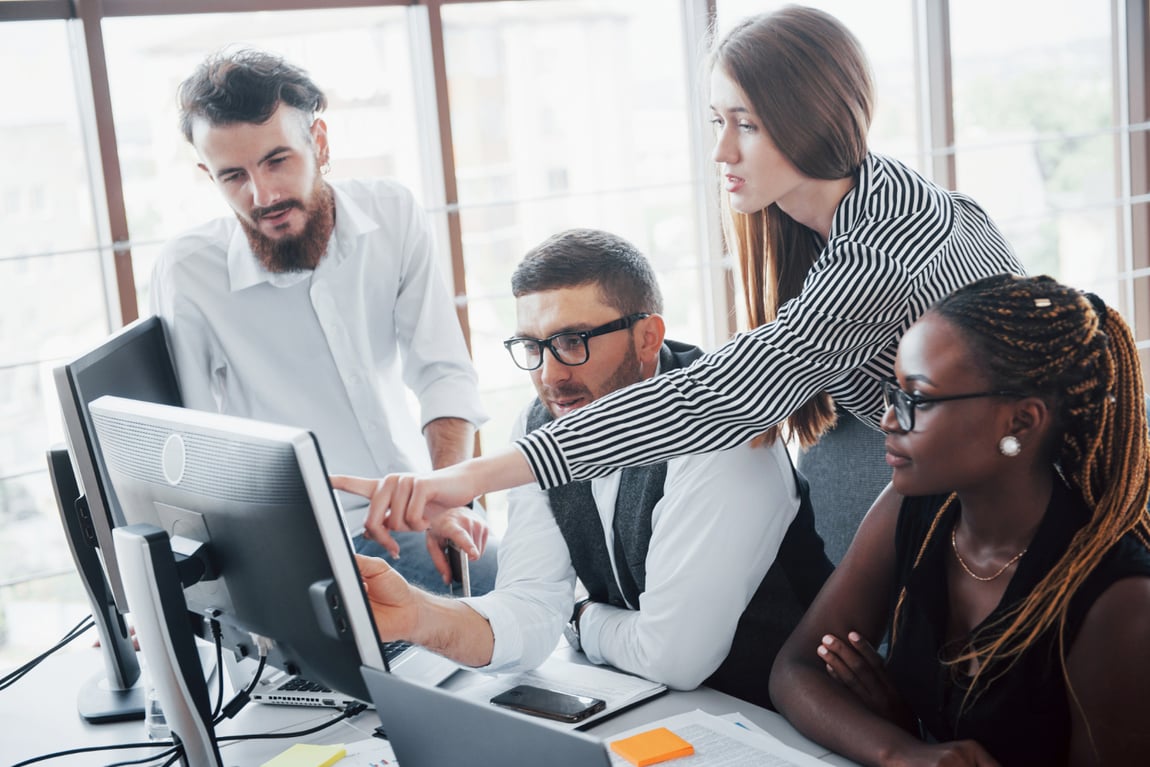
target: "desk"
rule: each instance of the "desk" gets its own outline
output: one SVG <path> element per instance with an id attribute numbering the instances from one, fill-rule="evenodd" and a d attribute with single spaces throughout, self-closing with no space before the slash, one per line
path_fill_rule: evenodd
<path id="1" fill-rule="evenodd" d="M 96 725 L 82 721 L 75 708 L 76 691 L 82 683 L 103 668 L 100 652 L 87 647 L 58 652 L 0 695 L 0 767 L 36 756 L 77 747 L 146 741 L 141 721 Z M 802 737 L 781 716 L 714 690 L 702 688 L 688 692 L 671 692 L 607 720 L 587 730 L 590 735 L 603 738 L 660 718 L 697 708 L 716 715 L 738 711 L 792 747 L 820 757 L 829 764 L 846 767 L 854 763 L 836 755 L 827 755 L 827 750 Z M 217 730 L 221 735 L 301 730 L 327 721 L 337 714 L 333 710 L 250 704 L 233 720 L 226 721 Z M 239 767 L 256 767 L 290 746 L 291 739 L 246 741 L 220 744 L 225 765 Z M 368 738 L 379 722 L 374 710 L 369 709 L 360 715 L 305 738 L 305 742 L 321 744 L 350 743 Z M 83 754 L 47 761 L 45 765 L 93 765 L 144 757 L 147 749 Z"/>

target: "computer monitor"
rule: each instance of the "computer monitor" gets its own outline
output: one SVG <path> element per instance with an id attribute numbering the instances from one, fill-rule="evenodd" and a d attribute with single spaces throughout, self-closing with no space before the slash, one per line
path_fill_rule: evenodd
<path id="1" fill-rule="evenodd" d="M 154 316 L 129 324 L 86 353 L 54 370 L 68 448 L 51 448 L 47 456 L 52 481 L 69 548 L 90 601 L 104 659 L 105 673 L 92 678 L 82 687 L 76 703 L 80 714 L 88 722 L 99 723 L 143 718 L 144 711 L 143 691 L 139 683 L 140 667 L 123 613 L 127 612 L 111 531 L 122 520 L 115 497 L 109 486 L 87 408 L 89 402 L 108 393 L 173 405 L 183 403 L 162 322 Z"/>
<path id="2" fill-rule="evenodd" d="M 182 399 L 163 324 L 158 317 L 152 316 L 127 325 L 91 350 L 53 371 L 70 455 L 84 495 L 75 507 L 86 534 L 94 538 L 114 602 L 122 614 L 128 611 L 116 559 L 111 529 L 125 523 L 116 498 L 110 486 L 101 456 L 100 446 L 92 426 L 88 405 L 100 396 L 111 395 L 175 406 L 182 405 Z"/>
<path id="3" fill-rule="evenodd" d="M 241 655 L 255 656 L 258 636 L 272 641 L 268 663 L 365 701 L 370 699 L 360 671 L 362 664 L 383 667 L 382 649 L 354 559 L 353 550 L 316 441 L 310 431 L 240 418 L 105 396 L 88 406 L 107 472 L 127 525 L 149 525 L 167 532 L 176 552 L 198 547 L 209 572 L 184 590 L 188 611 L 220 621 L 226 646 Z"/>

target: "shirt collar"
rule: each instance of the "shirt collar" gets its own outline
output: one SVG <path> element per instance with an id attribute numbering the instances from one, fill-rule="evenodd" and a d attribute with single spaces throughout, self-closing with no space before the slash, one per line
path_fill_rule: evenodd
<path id="1" fill-rule="evenodd" d="M 263 267 L 255 256 L 242 226 L 237 226 L 233 231 L 227 253 L 230 289 L 234 292 L 262 283 L 267 283 L 277 287 L 289 287 L 310 278 L 314 270 L 291 273 L 273 273 Z M 380 225 L 349 196 L 333 184 L 336 215 L 336 224 L 321 264 L 328 263 L 337 265 L 354 249 L 357 238 L 378 229 Z"/>
<path id="2" fill-rule="evenodd" d="M 872 152 L 867 152 L 857 172 L 856 182 L 839 203 L 832 221 L 829 239 L 833 241 L 836 237 L 853 230 L 863 215 L 868 201 L 885 183 L 886 175 L 877 157 Z"/>

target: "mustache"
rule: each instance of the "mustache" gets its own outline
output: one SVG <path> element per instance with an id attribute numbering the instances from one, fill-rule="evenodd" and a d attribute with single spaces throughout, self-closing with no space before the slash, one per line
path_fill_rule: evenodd
<path id="1" fill-rule="evenodd" d="M 585 396 L 590 397 L 590 392 L 586 387 L 580 386 L 544 386 L 542 392 L 544 399 L 559 400 L 572 399 Z"/>
<path id="2" fill-rule="evenodd" d="M 264 217 L 277 214 L 286 210 L 293 208 L 303 209 L 303 204 L 298 200 L 293 199 L 283 201 L 267 207 L 254 208 L 250 211 L 250 215 L 253 221 L 258 221 Z"/>

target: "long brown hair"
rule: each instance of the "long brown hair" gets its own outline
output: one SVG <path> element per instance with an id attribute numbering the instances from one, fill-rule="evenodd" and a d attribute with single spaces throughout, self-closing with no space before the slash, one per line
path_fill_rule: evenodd
<path id="1" fill-rule="evenodd" d="M 734 28 L 716 45 L 711 57 L 712 67 L 721 67 L 739 85 L 774 144 L 799 172 L 810 178 L 834 180 L 855 176 L 867 153 L 866 140 L 873 108 L 873 85 L 868 63 L 857 38 L 834 17 L 814 9 L 790 6 L 773 13 L 750 17 Z M 752 328 L 774 321 L 782 304 L 800 294 L 804 279 L 824 246 L 817 234 L 795 221 L 773 204 L 755 214 L 741 214 L 727 206 L 727 243 L 738 259 L 748 320 Z M 786 420 L 789 430 L 805 445 L 813 444 L 835 421 L 833 402 L 824 391 L 811 398 Z M 765 441 L 774 441 L 780 428 L 776 424 L 764 434 Z"/>
<path id="2" fill-rule="evenodd" d="M 974 359 L 985 365 L 991 388 L 1024 392 L 1043 399 L 1054 418 L 1049 455 L 1069 484 L 1078 490 L 1091 514 L 1087 523 L 1075 534 L 1066 552 L 1028 596 L 994 624 L 983 628 L 965 651 L 950 664 L 978 664 L 966 697 L 1006 673 L 1024 652 L 1049 630 L 1056 630 L 1064 678 L 1073 697 L 1066 669 L 1065 628 L 1072 597 L 1114 544 L 1131 531 L 1150 549 L 1150 514 L 1146 511 L 1150 490 L 1150 442 L 1142 375 L 1134 339 L 1125 321 L 1096 298 L 1057 283 L 1049 277 L 1022 278 L 1002 275 L 977 281 L 944 298 L 930 310 L 955 326 L 972 346 Z M 900 595 L 892 623 L 891 652 L 895 652 L 902 599 Z M 942 516 L 939 511 L 926 537 L 929 542 Z"/>

